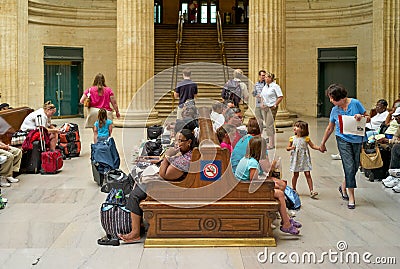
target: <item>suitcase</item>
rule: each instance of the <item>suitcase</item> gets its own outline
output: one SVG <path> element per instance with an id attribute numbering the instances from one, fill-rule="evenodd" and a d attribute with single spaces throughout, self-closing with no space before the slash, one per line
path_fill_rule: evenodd
<path id="1" fill-rule="evenodd" d="M 59 140 L 60 143 L 66 143 L 71 142 L 80 141 L 79 129 L 77 124 L 71 123 L 66 123 L 62 125 L 60 129 Z"/>
<path id="2" fill-rule="evenodd" d="M 38 127 L 39 132 L 40 136 L 40 144 L 42 152 L 41 155 L 41 171 L 40 169 L 41 174 L 54 174 L 56 173 L 62 168 L 63 164 L 63 158 L 60 150 L 50 151 L 46 151 L 46 147 L 45 145 L 43 133 L 43 128 L 45 127 Z M 38 115 L 38 121 L 41 122 L 42 120 L 41 115 Z"/>
<path id="3" fill-rule="evenodd" d="M 96 166 L 96 163 L 94 162 L 91 163 L 93 177 L 94 181 L 101 187 L 103 184 L 105 176 L 105 174 L 101 172 L 99 172 Z"/>
<path id="4" fill-rule="evenodd" d="M 41 148 L 40 143 L 39 141 L 35 141 L 31 144 L 33 144 L 33 148 L 34 149 L 23 152 L 21 163 L 21 169 L 20 169 L 22 173 L 33 173 L 35 174 L 40 172 L 41 168 Z"/>
<path id="5" fill-rule="evenodd" d="M 77 157 L 80 155 L 81 149 L 81 142 L 79 141 L 72 141 L 74 142 L 69 142 L 63 143 L 65 142 L 60 142 L 58 146 L 61 150 L 65 157 L 69 158 L 73 157 Z"/>
<path id="6" fill-rule="evenodd" d="M 50 151 L 42 152 L 41 155 L 41 174 L 54 174 L 59 172 L 63 165 L 63 158 L 61 152 L 62 151 L 57 150 L 55 151 Z"/>

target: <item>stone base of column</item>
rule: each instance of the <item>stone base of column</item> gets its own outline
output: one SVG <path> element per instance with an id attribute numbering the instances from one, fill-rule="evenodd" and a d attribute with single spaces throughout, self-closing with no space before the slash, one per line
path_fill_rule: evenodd
<path id="1" fill-rule="evenodd" d="M 147 127 L 153 125 L 157 125 L 161 124 L 161 120 L 158 117 L 158 112 L 154 111 L 133 111 L 135 110 L 124 111 L 120 110 L 121 115 L 120 119 L 116 119 L 115 113 L 114 115 L 113 126 L 118 127 L 126 127 L 130 128 L 139 127 Z"/>
<path id="2" fill-rule="evenodd" d="M 275 122 L 276 127 L 289 127 L 293 125 L 293 121 L 290 119 L 290 115 L 288 111 L 286 110 L 278 110 L 276 117 Z"/>

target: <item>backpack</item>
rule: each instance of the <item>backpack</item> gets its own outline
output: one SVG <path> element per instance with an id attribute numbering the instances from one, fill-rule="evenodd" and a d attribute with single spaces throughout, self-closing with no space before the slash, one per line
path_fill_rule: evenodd
<path id="1" fill-rule="evenodd" d="M 227 82 L 224 86 L 222 91 L 221 96 L 224 100 L 228 100 L 233 102 L 235 106 L 238 106 L 242 96 L 242 90 L 240 86 L 240 82 L 233 79 L 231 79 L 227 81 Z"/>
<path id="2" fill-rule="evenodd" d="M 301 205 L 300 197 L 299 196 L 291 187 L 287 186 L 286 187 L 284 193 L 285 193 L 286 203 L 286 207 L 290 210 L 296 210 L 300 209 Z"/>

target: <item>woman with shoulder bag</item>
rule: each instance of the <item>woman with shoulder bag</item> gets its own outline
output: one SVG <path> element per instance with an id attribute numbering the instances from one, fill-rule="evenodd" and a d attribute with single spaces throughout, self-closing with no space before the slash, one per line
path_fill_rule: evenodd
<path id="1" fill-rule="evenodd" d="M 115 98 L 113 90 L 106 86 L 104 74 L 98 73 L 94 79 L 93 86 L 85 90 L 80 100 L 81 105 L 86 103 L 84 102 L 88 102 L 87 99 L 90 99 L 90 107 L 88 111 L 88 114 L 85 125 L 85 128 L 93 128 L 96 121 L 98 117 L 98 111 L 101 109 L 105 109 L 107 112 L 107 118 L 112 120 L 113 116 L 113 111 L 110 106 L 110 102 L 114 110 L 115 110 L 118 120 L 120 117 L 119 109 Z M 88 104 L 84 105 L 88 107 Z"/>

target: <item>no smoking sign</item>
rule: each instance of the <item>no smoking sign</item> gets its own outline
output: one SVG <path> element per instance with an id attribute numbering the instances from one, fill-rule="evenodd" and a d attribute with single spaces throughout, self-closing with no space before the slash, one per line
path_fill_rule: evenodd
<path id="1" fill-rule="evenodd" d="M 200 178 L 201 180 L 214 181 L 219 180 L 221 176 L 221 161 L 219 160 L 212 160 L 214 161 L 208 160 L 202 160 L 200 164 L 201 169 Z"/>

